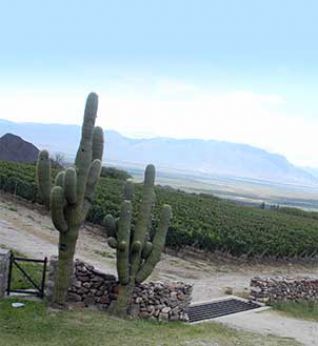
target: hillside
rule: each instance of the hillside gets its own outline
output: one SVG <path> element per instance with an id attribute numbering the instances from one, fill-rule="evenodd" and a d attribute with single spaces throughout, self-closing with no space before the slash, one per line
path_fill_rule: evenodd
<path id="1" fill-rule="evenodd" d="M 213 140 L 204 140 L 188 139 L 180 140 L 168 138 L 138 139 L 127 138 L 114 131 L 105 131 L 106 146 L 104 159 L 106 162 L 123 163 L 127 166 L 142 165 L 153 163 L 157 166 L 158 170 L 165 170 L 173 172 L 187 172 L 221 176 L 239 177 L 274 182 L 313 185 L 318 185 L 318 178 L 307 171 L 293 165 L 283 156 L 270 153 L 264 150 L 247 145 Z M 80 127 L 75 125 L 44 124 L 34 123 L 15 123 L 0 119 L 0 134 L 11 132 L 23 137 L 40 148 L 46 148 L 53 152 L 61 152 L 70 157 L 75 155 L 80 135 Z"/>
<path id="2" fill-rule="evenodd" d="M 0 138 L 0 160 L 7 161 L 26 163 L 32 163 L 36 162 L 39 153 L 39 149 L 31 143 L 27 142 L 20 137 L 12 134 L 11 133 L 7 133 Z"/>

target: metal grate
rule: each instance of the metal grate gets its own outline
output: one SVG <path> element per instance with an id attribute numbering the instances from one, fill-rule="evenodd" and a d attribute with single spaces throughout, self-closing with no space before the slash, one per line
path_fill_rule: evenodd
<path id="1" fill-rule="evenodd" d="M 191 306 L 188 309 L 189 321 L 190 323 L 195 322 L 211 319 L 244 311 L 255 309 L 261 307 L 258 303 L 250 302 L 232 298 L 224 300 L 210 303 Z"/>

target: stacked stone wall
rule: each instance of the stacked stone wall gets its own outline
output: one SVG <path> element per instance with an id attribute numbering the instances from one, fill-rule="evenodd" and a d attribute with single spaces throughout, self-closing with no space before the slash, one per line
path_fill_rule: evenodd
<path id="1" fill-rule="evenodd" d="M 318 301 L 318 278 L 292 278 L 280 277 L 266 278 L 256 277 L 251 280 L 250 287 L 251 287 L 250 296 L 251 299 L 270 304 L 272 303 L 288 301 L 299 301 L 303 300 Z"/>
<path id="2" fill-rule="evenodd" d="M 191 302 L 192 286 L 181 282 L 171 283 L 151 282 L 137 285 L 133 294 L 133 301 L 131 314 L 138 318 L 149 319 L 161 321 L 188 321 L 187 309 Z M 115 276 L 103 273 L 92 266 L 77 259 L 74 264 L 74 274 L 68 294 L 67 302 L 81 306 L 95 306 L 103 310 L 107 310 L 113 300 L 117 299 L 119 284 Z M 52 295 L 57 262 L 55 258 L 50 260 L 50 268 L 47 286 L 47 295 L 50 299 Z"/>

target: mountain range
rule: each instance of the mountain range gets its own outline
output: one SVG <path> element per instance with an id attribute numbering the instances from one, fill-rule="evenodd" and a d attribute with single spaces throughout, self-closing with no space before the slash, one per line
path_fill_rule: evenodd
<path id="1" fill-rule="evenodd" d="M 6 161 L 10 161 L 26 163 L 36 163 L 39 153 L 39 149 L 31 143 L 25 141 L 18 136 L 8 133 L 0 137 L 0 160 Z"/>
<path id="2" fill-rule="evenodd" d="M 235 177 L 282 183 L 295 184 L 318 185 L 318 177 L 310 171 L 291 164 L 284 156 L 267 152 L 267 151 L 249 145 L 213 140 L 187 139 L 158 138 L 146 139 L 134 139 L 126 137 L 114 131 L 105 130 L 105 143 L 104 158 L 105 162 L 127 167 L 140 167 L 150 163 L 155 164 L 159 170 L 188 173 Z M 46 148 L 53 153 L 63 153 L 67 159 L 75 156 L 79 141 L 81 131 L 80 126 L 74 125 L 27 123 L 17 123 L 0 119 L 0 136 L 9 133 L 15 134 L 32 143 L 40 149 Z"/>

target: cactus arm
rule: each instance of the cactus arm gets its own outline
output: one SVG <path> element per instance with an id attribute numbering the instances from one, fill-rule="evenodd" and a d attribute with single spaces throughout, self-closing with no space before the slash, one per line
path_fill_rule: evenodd
<path id="1" fill-rule="evenodd" d="M 153 244 L 151 242 L 147 241 L 147 243 L 146 241 L 142 250 L 142 254 L 141 255 L 142 259 L 144 259 L 148 258 L 153 248 Z"/>
<path id="2" fill-rule="evenodd" d="M 143 189 L 142 200 L 140 207 L 139 214 L 137 221 L 136 228 L 134 236 L 134 241 L 140 241 L 142 244 L 145 240 L 145 237 L 148 229 L 149 223 L 150 218 L 151 220 L 151 211 L 154 204 L 155 196 L 154 191 L 155 169 L 154 165 L 148 165 L 146 168 L 145 173 Z"/>
<path id="3" fill-rule="evenodd" d="M 83 204 L 82 213 L 82 217 L 83 215 L 82 221 L 84 221 L 93 201 L 95 193 L 95 189 L 99 178 L 100 177 L 101 167 L 101 161 L 97 159 L 95 159 L 90 165 L 87 180 L 85 194 Z"/>
<path id="4" fill-rule="evenodd" d="M 133 238 L 133 247 L 131 257 L 131 279 L 134 283 L 138 269 L 140 265 L 141 255 L 142 248 L 143 248 L 149 226 L 149 221 L 152 217 L 151 213 L 155 198 L 154 188 L 155 174 L 155 167 L 152 165 L 148 165 L 146 168 L 145 173 L 142 198 L 139 213 Z"/>
<path id="5" fill-rule="evenodd" d="M 102 165 L 100 160 L 99 159 L 95 159 L 90 165 L 88 175 L 86 186 L 85 199 L 89 201 L 90 203 L 92 199 L 93 199 L 96 185 L 98 180 L 100 176 L 101 170 Z"/>
<path id="6" fill-rule="evenodd" d="M 76 156 L 75 163 L 77 170 L 77 176 L 78 180 L 77 189 L 77 193 L 78 203 L 81 204 L 84 199 L 89 169 L 92 159 L 92 144 L 93 140 L 94 126 L 96 118 L 98 105 L 98 97 L 95 93 L 91 93 L 88 97 L 86 103 L 84 114 L 84 119 L 82 127 L 82 135 L 80 145 Z"/>
<path id="7" fill-rule="evenodd" d="M 77 200 L 77 175 L 76 171 L 73 167 L 66 169 L 64 180 L 64 193 L 66 201 L 71 205 L 72 205 L 76 204 Z"/>
<path id="8" fill-rule="evenodd" d="M 132 206 L 130 201 L 124 201 L 121 208 L 119 223 L 118 222 L 117 240 L 118 244 L 117 249 L 117 268 L 120 284 L 125 285 L 129 283 L 129 273 L 130 269 L 129 262 L 130 237 L 130 233 L 132 212 Z"/>
<path id="9" fill-rule="evenodd" d="M 132 201 L 134 196 L 134 187 L 133 183 L 131 179 L 128 179 L 125 184 L 124 187 L 124 200 L 127 200 Z"/>
<path id="10" fill-rule="evenodd" d="M 61 171 L 56 175 L 55 180 L 55 185 L 64 188 L 64 181 L 65 175 L 65 171 Z"/>
<path id="11" fill-rule="evenodd" d="M 107 236 L 110 237 L 116 237 L 116 223 L 115 219 L 111 214 L 107 214 L 104 219 L 103 222 L 104 228 L 105 226 Z"/>
<path id="12" fill-rule="evenodd" d="M 98 159 L 102 161 L 103 153 L 104 142 L 104 138 L 103 131 L 101 127 L 95 127 L 94 129 L 93 136 L 92 155 L 92 160 Z"/>
<path id="13" fill-rule="evenodd" d="M 170 223 L 172 217 L 172 213 L 170 205 L 164 205 L 161 212 L 161 216 L 158 230 L 157 231 L 153 240 L 153 249 L 148 257 L 141 266 L 136 276 L 136 282 L 139 283 L 143 282 L 152 272 L 156 265 L 160 260 L 162 249 L 165 243 L 166 236 Z"/>
<path id="14" fill-rule="evenodd" d="M 64 217 L 64 193 L 63 188 L 59 186 L 55 186 L 52 190 L 51 195 L 51 208 L 52 220 L 54 225 L 58 231 L 63 232 L 67 232 L 68 228 L 67 222 L 66 221 Z"/>
<path id="15" fill-rule="evenodd" d="M 37 183 L 39 188 L 40 197 L 41 197 L 46 207 L 49 208 L 50 204 L 51 181 L 51 162 L 49 156 L 49 154 L 47 150 L 44 150 L 40 151 L 37 163 L 36 170 Z"/>
<path id="16" fill-rule="evenodd" d="M 117 249 L 118 245 L 117 240 L 113 237 L 109 237 L 107 240 L 109 246 L 114 249 Z"/>

